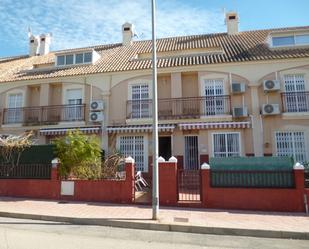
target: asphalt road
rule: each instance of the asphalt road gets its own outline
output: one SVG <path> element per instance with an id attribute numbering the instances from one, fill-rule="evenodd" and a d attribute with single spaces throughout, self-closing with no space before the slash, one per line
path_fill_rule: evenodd
<path id="1" fill-rule="evenodd" d="M 277 239 L 273 239 L 233 236 L 206 235 L 171 232 L 152 231 L 93 226 L 84 226 L 62 223 L 39 221 L 19 219 L 4 218 L 0 218 L 0 249 L 75 249 L 95 249 L 99 248 L 118 249 L 124 249 L 173 248 L 181 249 L 188 248 L 192 249 L 199 248 L 236 248 L 238 249 L 247 248 L 268 249 L 266 248 L 295 249 L 309 249 L 309 241 L 299 240 Z"/>

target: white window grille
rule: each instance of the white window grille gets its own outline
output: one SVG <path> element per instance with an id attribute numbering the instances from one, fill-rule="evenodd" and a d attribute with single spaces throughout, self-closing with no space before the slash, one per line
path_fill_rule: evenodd
<path id="1" fill-rule="evenodd" d="M 64 110 L 64 120 L 71 120 L 69 121 L 80 120 L 82 117 L 82 89 L 68 89 L 66 92 L 67 103 L 68 105 Z"/>
<path id="2" fill-rule="evenodd" d="M 206 96 L 204 107 L 205 105 L 205 114 L 208 115 L 213 115 L 224 114 L 226 109 L 225 105 L 224 96 L 224 84 L 223 80 L 219 79 L 208 79 L 204 81 L 205 85 L 205 98 Z"/>
<path id="3" fill-rule="evenodd" d="M 240 156 L 240 134 L 238 133 L 217 133 L 213 134 L 213 147 L 214 157 L 231 157 Z"/>
<path id="4" fill-rule="evenodd" d="M 143 136 L 121 136 L 119 139 L 119 146 L 120 152 L 124 154 L 126 157 L 131 156 L 135 161 L 135 166 L 137 171 L 146 171 L 147 167 L 146 165 L 147 161 L 148 152 L 146 151 L 145 140 Z"/>
<path id="5" fill-rule="evenodd" d="M 139 85 L 133 85 L 132 88 L 132 114 L 132 118 L 146 118 L 150 117 L 150 107 L 149 92 L 149 88 L 148 84 L 141 84 Z"/>
<path id="6" fill-rule="evenodd" d="M 308 94 L 306 94 L 305 89 L 305 82 L 304 75 L 297 74 L 293 74 L 291 75 L 285 75 L 284 78 L 285 90 L 286 94 L 284 95 L 285 101 L 284 101 L 287 113 L 288 112 L 304 112 L 309 111 L 309 101 Z"/>
<path id="7" fill-rule="evenodd" d="M 19 94 L 10 94 L 8 100 L 8 108 L 7 119 L 7 123 L 21 123 L 22 121 L 22 111 L 23 101 L 23 97 L 22 93 L 17 93 Z"/>
<path id="8" fill-rule="evenodd" d="M 305 162 L 307 159 L 306 151 L 305 136 L 304 132 L 298 132 L 300 131 L 295 132 L 285 131 L 283 132 L 276 132 L 275 135 L 276 140 L 277 156 L 291 156 L 293 157 L 295 161 L 301 162 Z"/>
<path id="9" fill-rule="evenodd" d="M 184 164 L 185 169 L 193 170 L 194 169 L 199 169 L 199 161 L 198 142 L 198 136 L 185 136 L 185 154 L 184 152 L 185 158 L 184 157 L 185 165 Z"/>

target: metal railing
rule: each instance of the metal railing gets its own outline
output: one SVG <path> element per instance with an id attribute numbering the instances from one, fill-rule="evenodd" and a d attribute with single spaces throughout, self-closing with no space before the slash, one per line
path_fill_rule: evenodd
<path id="1" fill-rule="evenodd" d="M 205 116 L 222 115 L 231 114 L 231 103 L 229 95 L 223 95 L 221 96 L 215 96 L 193 97 L 180 98 L 158 99 L 158 115 L 159 119 L 167 119 L 200 118 L 201 116 Z M 146 99 L 148 100 L 131 100 L 127 101 L 127 119 L 142 118 L 148 118 L 152 117 L 152 100 Z"/>
<path id="2" fill-rule="evenodd" d="M 283 112 L 309 112 L 309 92 L 283 92 L 285 93 L 281 93 L 281 97 L 282 103 Z"/>
<path id="3" fill-rule="evenodd" d="M 5 164 L 1 163 L 0 166 L 0 179 L 50 179 L 51 177 L 51 164 L 37 164 L 39 163 L 33 164 L 34 163 L 28 164 L 20 164 L 14 167 L 13 168 L 11 164 Z"/>
<path id="4" fill-rule="evenodd" d="M 201 181 L 200 170 L 181 170 L 181 169 L 177 171 L 178 177 L 178 201 L 188 201 L 192 202 L 197 201 L 201 201 Z"/>
<path id="5" fill-rule="evenodd" d="M 211 182 L 211 187 L 227 187 L 227 188 L 231 187 L 242 188 L 242 187 L 249 188 L 294 188 L 295 186 L 294 175 L 294 171 L 239 171 L 233 170 L 229 171 L 223 170 L 210 170 Z"/>
<path id="6" fill-rule="evenodd" d="M 63 122 L 70 121 L 85 121 L 85 104 L 80 105 L 58 105 L 46 106 L 34 107 L 12 108 L 7 108 L 3 110 L 3 117 L 2 124 L 16 124 L 21 123 L 25 125 L 38 125 L 43 124 Z"/>

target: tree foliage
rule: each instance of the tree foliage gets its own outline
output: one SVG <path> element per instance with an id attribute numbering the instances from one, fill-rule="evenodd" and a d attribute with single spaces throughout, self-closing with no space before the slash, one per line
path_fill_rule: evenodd
<path id="1" fill-rule="evenodd" d="M 11 165 L 11 170 L 12 170 L 17 166 L 19 165 L 20 158 L 22 153 L 24 150 L 32 145 L 32 141 L 31 139 L 33 135 L 33 132 L 29 132 L 16 136 L 14 135 L 10 135 L 6 137 L 1 137 L 0 140 L 0 154 L 2 158 L 3 162 Z"/>
<path id="2" fill-rule="evenodd" d="M 76 130 L 75 131 L 69 132 L 66 136 L 59 138 L 54 141 L 56 148 L 56 152 L 57 156 L 60 160 L 59 174 L 66 179 L 70 177 L 75 177 L 81 179 L 96 179 L 100 178 L 101 172 L 101 151 L 100 144 L 98 140 L 95 136 L 89 136 L 82 134 L 80 131 Z"/>

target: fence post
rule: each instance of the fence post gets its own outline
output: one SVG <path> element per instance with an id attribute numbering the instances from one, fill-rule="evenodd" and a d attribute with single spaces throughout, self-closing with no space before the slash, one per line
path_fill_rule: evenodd
<path id="1" fill-rule="evenodd" d="M 294 171 L 295 181 L 295 188 L 299 189 L 304 190 L 304 166 L 297 162 L 293 167 Z"/>
<path id="2" fill-rule="evenodd" d="M 201 166 L 201 198 L 202 206 L 207 206 L 207 196 L 210 189 L 210 165 L 206 163 L 203 163 Z M 209 203 L 208 204 L 209 206 Z"/>
<path id="3" fill-rule="evenodd" d="M 132 157 L 128 156 L 130 157 L 125 158 L 125 164 L 126 180 L 125 180 L 127 184 L 126 184 L 129 191 L 128 203 L 132 203 L 134 201 L 135 197 L 135 161 Z"/>
<path id="4" fill-rule="evenodd" d="M 158 158 L 159 168 L 159 200 L 161 204 L 166 205 L 176 205 L 178 200 L 177 192 L 177 160 L 176 158 L 172 156 L 169 160 L 170 161 L 165 161 L 164 158 L 160 157 Z"/>
<path id="5" fill-rule="evenodd" d="M 51 180 L 58 180 L 58 171 L 59 163 L 60 163 L 58 158 L 56 158 L 51 161 L 52 166 L 51 171 Z"/>

